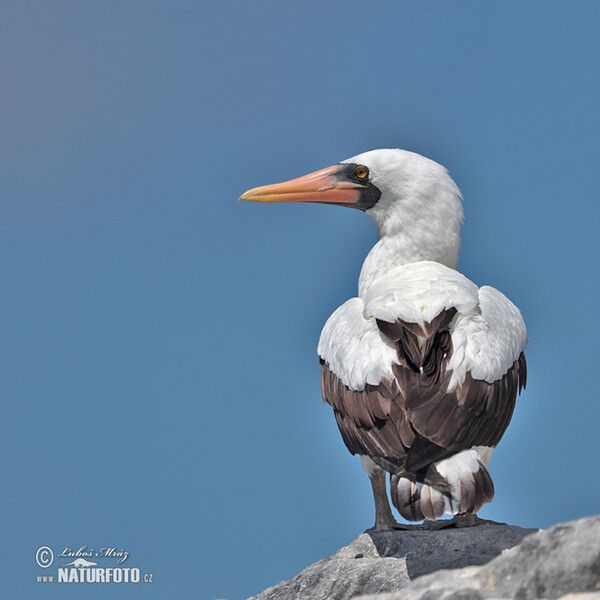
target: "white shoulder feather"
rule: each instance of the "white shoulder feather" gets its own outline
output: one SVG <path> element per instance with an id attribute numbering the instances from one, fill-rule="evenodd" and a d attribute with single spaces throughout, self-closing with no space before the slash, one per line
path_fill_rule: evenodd
<path id="1" fill-rule="evenodd" d="M 431 321 L 445 309 L 455 308 L 457 313 L 449 327 L 452 340 L 452 353 L 447 368 L 452 374 L 449 390 L 463 383 L 468 371 L 472 378 L 492 383 L 502 377 L 519 357 L 527 342 L 527 332 L 520 312 L 499 290 L 486 286 L 479 288 L 463 275 L 455 270 L 435 262 L 424 261 L 396 267 L 364 292 L 364 298 L 354 298 L 347 301 L 332 314 L 322 331 L 318 347 L 319 355 L 348 388 L 357 391 L 364 389 L 365 384 L 377 385 L 383 377 L 393 379 L 392 365 L 399 362 L 394 344 L 380 332 L 375 319 L 393 323 L 398 319 L 408 322 L 421 324 Z"/>
<path id="2" fill-rule="evenodd" d="M 392 323 L 399 319 L 408 322 L 422 324 L 435 318 L 443 310 L 454 306 L 458 312 L 467 312 L 478 305 L 478 287 L 464 276 L 455 270 L 436 262 L 422 261 L 398 267 L 389 272 L 368 289 L 364 296 L 364 309 L 365 317 L 372 317 Z"/>
<path id="3" fill-rule="evenodd" d="M 318 354 L 347 387 L 356 391 L 364 390 L 365 384 L 377 385 L 383 377 L 393 380 L 392 364 L 397 362 L 395 346 L 380 333 L 374 318 L 365 319 L 363 315 L 363 301 L 359 298 L 352 298 L 339 307 L 330 317 L 323 328 L 318 345 Z"/>
<path id="4" fill-rule="evenodd" d="M 499 291 L 489 286 L 479 288 L 479 306 L 470 311 L 457 314 L 450 327 L 450 331 L 452 339 L 453 353 L 448 364 L 448 369 L 453 371 L 450 389 L 463 383 L 467 371 L 475 379 L 493 383 L 504 375 L 524 351 L 528 339 L 525 325 L 519 309 Z"/>

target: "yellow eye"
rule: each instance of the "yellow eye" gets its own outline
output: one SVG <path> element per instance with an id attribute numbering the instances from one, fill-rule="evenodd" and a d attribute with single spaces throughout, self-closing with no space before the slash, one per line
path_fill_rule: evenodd
<path id="1" fill-rule="evenodd" d="M 354 175 L 359 179 L 363 180 L 367 178 L 369 173 L 368 169 L 367 168 L 363 166 L 358 166 L 354 171 Z"/>

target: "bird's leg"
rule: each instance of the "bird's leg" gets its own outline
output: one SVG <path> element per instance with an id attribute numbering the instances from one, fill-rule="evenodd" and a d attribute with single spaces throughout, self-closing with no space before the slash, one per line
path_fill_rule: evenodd
<path id="1" fill-rule="evenodd" d="M 466 513 L 457 515 L 450 519 L 434 521 L 425 521 L 423 525 L 427 530 L 439 530 L 447 528 L 461 528 L 487 524 L 502 524 L 494 521 L 482 519 L 473 513 Z"/>
<path id="2" fill-rule="evenodd" d="M 386 471 L 380 467 L 366 455 L 361 455 L 361 465 L 369 477 L 371 483 L 375 507 L 376 516 L 374 526 L 367 531 L 383 531 L 399 529 L 414 529 L 418 526 L 400 524 L 395 519 L 392 513 L 387 494 L 386 479 Z"/>
<path id="3" fill-rule="evenodd" d="M 372 488 L 376 511 L 375 524 L 370 531 L 381 531 L 403 529 L 407 530 L 417 528 L 417 526 L 401 524 L 396 521 L 392 513 L 388 498 L 386 484 L 386 472 L 379 467 L 368 472 Z"/>

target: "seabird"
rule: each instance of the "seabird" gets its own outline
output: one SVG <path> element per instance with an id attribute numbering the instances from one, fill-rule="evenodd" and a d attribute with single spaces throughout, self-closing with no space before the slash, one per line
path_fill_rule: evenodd
<path id="1" fill-rule="evenodd" d="M 407 521 L 437 521 L 445 513 L 454 517 L 440 523 L 463 526 L 479 524 L 478 510 L 493 499 L 494 488 L 488 469 L 491 454 L 511 421 L 517 395 L 526 384 L 525 347 L 528 335 L 520 311 L 500 291 L 488 286 L 479 287 L 457 271 L 463 211 L 461 193 L 445 167 L 418 154 L 398 149 L 381 149 L 360 154 L 338 164 L 287 182 L 255 188 L 244 193 L 239 200 L 259 202 L 318 202 L 361 209 L 375 221 L 379 239 L 364 261 L 358 283 L 358 296 L 342 304 L 327 321 L 320 336 L 318 352 L 322 366 L 322 397 L 332 408 L 345 445 L 351 453 L 360 455 L 362 466 L 370 478 L 375 504 L 375 530 L 402 528 L 392 514 L 386 488 L 386 471 L 389 475 L 392 503 Z"/>

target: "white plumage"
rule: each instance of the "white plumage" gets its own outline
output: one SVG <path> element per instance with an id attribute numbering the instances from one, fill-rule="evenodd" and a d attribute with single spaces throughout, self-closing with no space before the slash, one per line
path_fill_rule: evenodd
<path id="1" fill-rule="evenodd" d="M 318 346 L 318 354 L 349 389 L 362 392 L 366 384 L 377 385 L 384 378 L 393 379 L 392 365 L 398 362 L 395 345 L 381 335 L 374 318 L 364 318 L 364 302 L 359 298 L 352 298 L 339 307 L 330 317 L 323 328 Z"/>
<path id="2" fill-rule="evenodd" d="M 364 314 L 366 318 L 373 317 L 391 322 L 399 318 L 406 321 L 422 324 L 432 320 L 443 310 L 454 307 L 461 313 L 469 311 L 478 305 L 478 287 L 457 271 L 436 262 L 428 261 L 421 261 L 400 266 L 388 272 L 364 292 L 365 309 Z"/>
<path id="3" fill-rule="evenodd" d="M 455 350 L 450 359 L 447 368 L 453 372 L 453 378 L 450 387 L 462 384 L 468 371 L 474 379 L 485 381 L 490 384 L 502 377 L 519 357 L 524 350 L 528 340 L 526 328 L 521 314 L 517 307 L 498 290 L 489 286 L 484 286 L 479 289 L 479 304 L 470 311 L 458 313 L 456 319 L 450 326 L 450 332 Z"/>
<path id="4" fill-rule="evenodd" d="M 500 291 L 488 286 L 479 288 L 459 272 L 432 261 L 422 261 L 397 267 L 376 281 L 364 294 L 364 298 L 353 298 L 336 310 L 325 324 L 318 345 L 318 353 L 350 389 L 361 390 L 366 383 L 377 385 L 383 377 L 391 378 L 391 366 L 395 362 L 395 348 L 377 327 L 375 319 L 391 322 L 400 319 L 406 322 L 422 324 L 431 321 L 445 309 L 453 307 L 457 309 L 457 315 L 451 325 L 450 330 L 454 350 L 447 367 L 453 374 L 451 388 L 463 383 L 467 371 L 476 379 L 492 383 L 502 377 L 519 357 L 527 342 L 527 332 L 520 312 Z"/>

